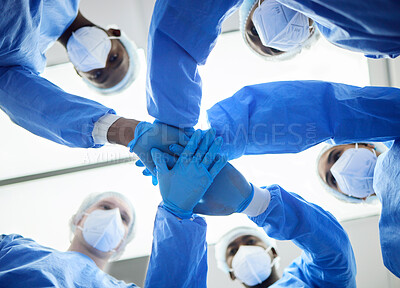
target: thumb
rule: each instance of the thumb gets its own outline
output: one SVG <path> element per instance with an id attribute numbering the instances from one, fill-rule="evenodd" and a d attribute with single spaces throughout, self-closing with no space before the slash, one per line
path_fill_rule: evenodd
<path id="1" fill-rule="evenodd" d="M 168 171 L 168 169 L 164 155 L 164 153 L 158 149 L 154 148 L 150 150 L 152 151 L 151 152 L 152 158 L 156 166 L 157 170 L 161 173 Z"/>

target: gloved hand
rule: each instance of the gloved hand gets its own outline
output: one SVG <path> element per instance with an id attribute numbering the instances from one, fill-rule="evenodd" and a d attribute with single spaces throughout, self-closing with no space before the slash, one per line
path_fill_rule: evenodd
<path id="1" fill-rule="evenodd" d="M 157 176 L 156 176 L 152 174 L 151 173 L 146 167 L 142 172 L 143 175 L 146 176 L 152 176 L 152 183 L 155 187 L 158 183 Z M 136 166 L 139 167 L 145 167 L 145 165 L 141 162 L 143 161 L 137 160 L 135 163 Z"/>
<path id="2" fill-rule="evenodd" d="M 218 153 L 222 144 L 222 137 L 215 138 L 215 130 L 209 130 L 202 139 L 200 130 L 197 130 L 192 137 L 180 156 L 174 167 L 170 170 L 164 157 L 166 154 L 155 148 L 151 150 L 153 160 L 157 168 L 157 175 L 159 183 L 161 195 L 164 203 L 163 206 L 169 211 L 178 217 L 184 219 L 192 217 L 193 209 L 202 197 L 211 184 L 215 177 L 225 165 L 228 160 L 224 157 L 220 157 Z"/>
<path id="3" fill-rule="evenodd" d="M 130 151 L 136 154 L 152 175 L 156 176 L 155 166 L 151 156 L 151 149 L 156 148 L 166 153 L 169 153 L 166 159 L 168 166 L 171 167 L 176 163 L 176 157 L 170 155 L 169 145 L 178 143 L 180 145 L 184 147 L 188 142 L 190 138 L 191 130 L 187 131 L 156 121 L 152 124 L 147 122 L 141 122 L 136 126 L 134 138 L 128 145 Z"/>
<path id="4" fill-rule="evenodd" d="M 233 213 L 239 213 L 246 209 L 253 197 L 254 193 L 254 187 L 246 180 L 244 176 L 229 163 L 228 162 L 215 178 L 213 182 L 197 205 L 194 207 L 193 212 L 198 214 L 209 215 L 229 215 Z M 175 144 L 170 146 L 170 151 L 179 156 L 182 153 L 184 148 Z"/>

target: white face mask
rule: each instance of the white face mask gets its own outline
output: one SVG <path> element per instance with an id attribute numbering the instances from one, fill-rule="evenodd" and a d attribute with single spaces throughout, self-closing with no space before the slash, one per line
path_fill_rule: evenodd
<path id="1" fill-rule="evenodd" d="M 283 51 L 291 50 L 297 47 L 302 43 L 309 38 L 310 34 L 308 17 L 300 13 L 285 6 L 274 0 L 265 0 L 262 4 L 257 7 L 253 13 L 252 20 L 262 43 L 265 46 L 274 48 Z"/>
<path id="2" fill-rule="evenodd" d="M 111 39 L 117 38 L 119 37 L 110 37 L 104 30 L 91 26 L 85 26 L 73 32 L 67 43 L 67 52 L 72 63 L 78 71 L 87 72 L 96 69 L 105 68 L 108 56 L 112 46 Z"/>
<path id="3" fill-rule="evenodd" d="M 125 230 L 122 222 L 119 209 L 116 208 L 111 210 L 95 210 L 89 214 L 86 213 L 87 217 L 85 222 L 83 228 L 79 227 L 82 231 L 85 241 L 93 247 L 103 252 L 108 252 L 112 251 L 119 245 L 125 234 Z"/>
<path id="4" fill-rule="evenodd" d="M 361 198 L 368 197 L 374 193 L 373 186 L 373 181 L 374 169 L 376 164 L 377 158 L 376 154 L 368 149 L 364 148 L 359 148 L 356 143 L 356 148 L 352 148 L 345 151 L 331 168 L 330 170 L 342 192 L 352 197 Z"/>
<path id="5" fill-rule="evenodd" d="M 248 286 L 254 286 L 261 283 L 267 279 L 271 274 L 272 268 L 278 260 L 278 257 L 271 261 L 271 257 L 268 253 L 272 247 L 265 249 L 259 246 L 254 246 L 242 245 L 237 252 L 232 261 L 232 271 L 238 279 Z"/>

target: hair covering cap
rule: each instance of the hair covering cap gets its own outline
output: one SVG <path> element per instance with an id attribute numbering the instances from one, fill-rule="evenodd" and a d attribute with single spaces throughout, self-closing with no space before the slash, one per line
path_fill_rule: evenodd
<path id="1" fill-rule="evenodd" d="M 303 48 L 309 48 L 319 39 L 320 35 L 318 29 L 317 30 L 314 22 L 313 24 L 314 30 L 311 36 L 300 45 L 295 48 L 288 51 L 282 51 L 283 53 L 276 55 L 269 55 L 271 56 L 262 55 L 255 51 L 250 45 L 246 36 L 246 32 L 245 27 L 251 12 L 255 6 L 259 4 L 259 0 L 244 0 L 240 8 L 239 9 L 240 29 L 243 39 L 245 43 L 253 53 L 265 60 L 274 61 L 282 61 L 291 59 L 301 52 Z"/>
<path id="2" fill-rule="evenodd" d="M 258 227 L 254 227 L 242 226 L 243 227 L 238 227 L 231 230 L 221 237 L 217 244 L 215 246 L 215 256 L 217 263 L 218 268 L 225 272 L 225 273 L 229 273 L 229 268 L 226 262 L 226 251 L 230 243 L 236 239 L 242 236 L 247 235 L 252 235 L 257 237 L 261 239 L 268 247 L 272 247 L 276 249 L 276 241 L 268 236 L 263 229 Z"/>
<path id="3" fill-rule="evenodd" d="M 127 35 L 121 30 L 121 36 L 116 38 L 120 41 L 125 48 L 127 52 L 129 59 L 129 67 L 127 72 L 123 79 L 113 87 L 106 88 L 102 88 L 95 86 L 86 78 L 82 78 L 85 83 L 92 89 L 101 94 L 106 95 L 110 95 L 120 93 L 129 87 L 137 78 L 140 72 L 140 62 L 138 53 L 138 49 L 135 43 L 127 37 Z M 118 27 L 114 25 L 106 27 L 108 29 L 112 28 L 114 29 L 118 29 Z"/>
<path id="4" fill-rule="evenodd" d="M 134 238 L 135 226 L 135 210 L 130 200 L 124 195 L 120 193 L 116 192 L 105 192 L 101 193 L 93 193 L 87 196 L 82 203 L 75 214 L 71 218 L 69 223 L 71 235 L 75 235 L 76 227 L 78 223 L 82 218 L 84 214 L 90 207 L 104 199 L 109 198 L 116 198 L 120 199 L 130 207 L 131 213 L 131 221 L 127 236 L 124 240 L 123 245 L 120 246 L 116 252 L 111 258 L 112 260 L 116 260 L 122 255 L 127 244 Z"/>

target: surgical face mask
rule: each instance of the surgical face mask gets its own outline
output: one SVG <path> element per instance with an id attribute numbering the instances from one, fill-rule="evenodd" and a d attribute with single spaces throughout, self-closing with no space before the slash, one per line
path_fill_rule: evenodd
<path id="1" fill-rule="evenodd" d="M 364 148 L 359 148 L 356 143 L 356 148 L 346 149 L 330 170 L 342 192 L 352 197 L 361 198 L 368 197 L 374 193 L 373 186 L 373 181 L 374 169 L 376 164 L 377 158 L 376 154 L 368 149 Z"/>
<path id="2" fill-rule="evenodd" d="M 300 46 L 303 42 L 309 38 L 310 34 L 308 17 L 279 3 L 274 0 L 265 0 L 262 4 L 257 7 L 254 12 L 252 18 L 253 22 L 261 41 L 264 46 L 271 47 L 283 51 L 288 51 Z"/>
<path id="3" fill-rule="evenodd" d="M 237 252 L 232 261 L 232 268 L 231 272 L 233 272 L 237 278 L 245 284 L 249 286 L 254 286 L 261 283 L 267 279 L 271 274 L 272 268 L 278 260 L 278 257 L 271 261 L 271 257 L 268 253 L 272 247 L 268 248 L 267 250 L 262 247 L 258 246 L 250 246 L 242 245 Z"/>
<path id="4" fill-rule="evenodd" d="M 85 213 L 85 215 L 88 215 L 84 224 L 83 228 L 79 227 L 82 231 L 85 241 L 93 247 L 103 252 L 108 252 L 112 251 L 119 245 L 125 234 L 125 230 L 122 222 L 119 209 L 117 208 L 110 210 L 95 210 L 89 214 Z"/>
<path id="5" fill-rule="evenodd" d="M 110 37 L 106 32 L 99 28 L 91 26 L 85 26 L 73 32 L 67 43 L 67 52 L 72 63 L 78 71 L 87 72 L 96 69 L 105 68 L 108 56 L 112 46 L 111 39 L 117 38 L 119 37 Z"/>

